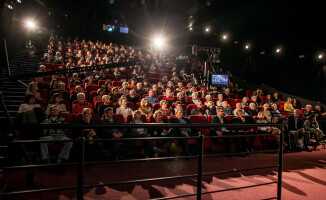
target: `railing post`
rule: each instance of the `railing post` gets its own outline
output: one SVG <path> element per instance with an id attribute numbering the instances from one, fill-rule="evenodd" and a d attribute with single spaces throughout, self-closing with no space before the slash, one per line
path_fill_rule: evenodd
<path id="1" fill-rule="evenodd" d="M 278 178 L 277 195 L 277 199 L 280 200 L 281 200 L 282 196 L 281 197 L 282 187 L 282 178 L 283 162 L 283 147 L 284 135 L 283 131 L 281 131 L 280 136 L 279 149 L 278 170 Z"/>
<path id="2" fill-rule="evenodd" d="M 199 137 L 199 154 L 198 161 L 197 184 L 197 200 L 201 200 L 202 186 L 202 175 L 203 159 L 203 152 L 204 148 L 203 150 L 204 144 L 203 146 L 204 141 L 204 138 L 202 133 Z"/>
<path id="3" fill-rule="evenodd" d="M 77 191 L 77 200 L 83 200 L 83 195 L 84 177 L 84 164 L 85 146 L 85 137 L 81 137 L 79 140 L 79 144 L 80 148 L 79 147 L 80 153 L 80 155 L 78 161 L 78 174 Z"/>

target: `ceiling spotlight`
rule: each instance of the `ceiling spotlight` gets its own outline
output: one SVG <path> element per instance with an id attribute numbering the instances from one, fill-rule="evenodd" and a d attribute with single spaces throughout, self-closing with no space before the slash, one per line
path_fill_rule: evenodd
<path id="1" fill-rule="evenodd" d="M 7 4 L 6 7 L 11 10 L 13 10 L 13 6 L 11 4 Z"/>
<path id="2" fill-rule="evenodd" d="M 189 30 L 192 31 L 194 29 L 191 27 L 189 27 Z"/>
<path id="3" fill-rule="evenodd" d="M 208 32 L 209 32 L 209 28 L 206 28 L 205 31 Z"/>
<path id="4" fill-rule="evenodd" d="M 276 53 L 280 53 L 281 50 L 278 48 L 276 49 Z"/>
<path id="5" fill-rule="evenodd" d="M 260 55 L 264 55 L 265 53 L 265 51 L 261 51 L 260 54 Z"/>
<path id="6" fill-rule="evenodd" d="M 222 38 L 225 40 L 228 38 L 227 35 L 223 35 Z"/>
<path id="7" fill-rule="evenodd" d="M 30 20 L 29 20 L 25 22 L 27 23 L 26 24 L 27 28 L 32 29 L 36 28 L 36 25 L 34 21 Z"/>
<path id="8" fill-rule="evenodd" d="M 165 42 L 164 38 L 160 37 L 162 36 L 158 36 L 154 38 L 153 41 L 153 45 L 158 48 L 162 48 L 163 47 Z"/>
<path id="9" fill-rule="evenodd" d="M 318 59 L 323 59 L 323 54 L 319 54 L 318 57 Z"/>
<path id="10" fill-rule="evenodd" d="M 246 44 L 245 49 L 249 49 L 249 45 L 247 45 Z"/>
<path id="11" fill-rule="evenodd" d="M 21 3 L 21 0 L 17 0 L 17 3 Z"/>

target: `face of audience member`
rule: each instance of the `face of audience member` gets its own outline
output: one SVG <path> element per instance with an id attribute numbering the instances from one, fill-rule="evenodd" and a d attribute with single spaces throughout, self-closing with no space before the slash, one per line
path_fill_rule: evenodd
<path id="1" fill-rule="evenodd" d="M 82 88 L 80 87 L 76 87 L 76 92 L 77 94 L 82 92 Z"/>
<path id="2" fill-rule="evenodd" d="M 108 105 L 110 102 L 109 96 L 107 96 L 103 98 L 103 101 L 105 105 Z"/>
<path id="3" fill-rule="evenodd" d="M 321 111 L 321 107 L 318 105 L 316 106 L 315 107 L 316 112 L 317 111 Z"/>
<path id="4" fill-rule="evenodd" d="M 59 107 L 53 107 L 50 112 L 50 116 L 53 117 L 57 117 L 59 113 L 58 108 Z"/>
<path id="5" fill-rule="evenodd" d="M 167 102 L 165 101 L 163 102 L 162 103 L 162 108 L 165 109 L 167 108 Z"/>
<path id="6" fill-rule="evenodd" d="M 134 92 L 136 91 L 132 90 L 130 92 L 130 97 L 134 97 L 136 93 Z"/>
<path id="7" fill-rule="evenodd" d="M 267 99 L 271 99 L 271 95 L 269 93 L 266 97 Z"/>
<path id="8" fill-rule="evenodd" d="M 59 96 L 58 95 L 55 99 L 55 102 L 56 104 L 60 102 L 61 101 L 61 97 Z"/>
<path id="9" fill-rule="evenodd" d="M 155 121 L 162 121 L 163 114 L 160 112 L 156 114 L 156 118 Z"/>
<path id="10" fill-rule="evenodd" d="M 137 86 L 136 86 L 139 91 L 142 87 L 142 84 L 137 84 Z"/>
<path id="11" fill-rule="evenodd" d="M 301 110 L 295 110 L 294 112 L 294 116 L 295 118 L 299 118 L 300 114 L 301 114 L 300 111 Z"/>
<path id="12" fill-rule="evenodd" d="M 292 101 L 291 97 L 290 99 L 289 97 L 287 100 L 287 103 L 291 103 Z"/>
<path id="13" fill-rule="evenodd" d="M 255 104 L 250 104 L 250 108 L 251 110 L 255 110 L 256 106 Z"/>
<path id="14" fill-rule="evenodd" d="M 184 96 L 183 95 L 182 93 L 178 95 L 178 99 L 181 100 L 182 100 Z"/>
<path id="15" fill-rule="evenodd" d="M 85 100 L 85 97 L 83 95 L 79 95 L 77 98 L 77 99 L 79 103 L 80 104 L 84 104 Z"/>
<path id="16" fill-rule="evenodd" d="M 312 108 L 311 106 L 306 106 L 306 111 L 309 112 L 313 109 Z"/>
<path id="17" fill-rule="evenodd" d="M 35 97 L 33 97 L 29 99 L 28 103 L 29 105 L 34 104 L 35 104 Z"/>
<path id="18" fill-rule="evenodd" d="M 110 110 L 106 112 L 105 113 L 106 118 L 111 119 L 113 116 L 113 110 Z"/>
<path id="19" fill-rule="evenodd" d="M 226 101 L 225 100 L 222 104 L 223 107 L 226 108 L 228 107 L 228 102 Z"/>
<path id="20" fill-rule="evenodd" d="M 268 110 L 269 106 L 265 104 L 264 105 L 263 107 L 265 111 Z"/>
<path id="21" fill-rule="evenodd" d="M 121 100 L 121 104 L 122 106 L 126 106 L 127 105 L 127 101 L 128 100 L 125 99 Z"/>
<path id="22" fill-rule="evenodd" d="M 225 92 L 226 95 L 229 95 L 230 94 L 230 90 L 228 89 L 226 89 Z"/>
<path id="23" fill-rule="evenodd" d="M 222 109 L 218 109 L 217 114 L 219 118 L 223 117 L 224 113 L 224 110 Z"/>
<path id="24" fill-rule="evenodd" d="M 91 112 L 92 111 L 88 110 L 84 113 L 83 117 L 84 121 L 90 121 L 92 116 Z"/>
<path id="25" fill-rule="evenodd" d="M 316 121 L 316 116 L 312 116 L 314 117 L 311 117 L 311 121 L 314 122 Z"/>
<path id="26" fill-rule="evenodd" d="M 197 98 L 198 100 L 198 95 L 197 94 L 193 94 L 192 97 L 192 98 L 196 100 Z"/>
<path id="27" fill-rule="evenodd" d="M 258 118 L 260 119 L 264 119 L 264 117 L 265 117 L 263 113 L 259 112 L 261 113 L 258 113 Z"/>
<path id="28" fill-rule="evenodd" d="M 252 96 L 252 101 L 255 102 L 257 101 L 257 97 L 255 95 L 253 98 Z"/>
<path id="29" fill-rule="evenodd" d="M 220 94 L 218 96 L 219 101 L 223 101 L 223 96 L 224 95 Z"/>
<path id="30" fill-rule="evenodd" d="M 154 95 L 154 93 L 152 89 L 150 90 L 149 91 L 149 97 L 153 97 Z"/>
<path id="31" fill-rule="evenodd" d="M 141 120 L 141 113 L 137 113 L 136 115 L 135 113 L 135 120 Z"/>
<path id="32" fill-rule="evenodd" d="M 272 107 L 273 110 L 277 110 L 277 105 L 275 104 L 273 104 Z"/>
<path id="33" fill-rule="evenodd" d="M 118 93 L 118 89 L 114 89 L 113 91 L 113 95 L 117 95 Z"/>
<path id="34" fill-rule="evenodd" d="M 129 84 L 123 84 L 123 88 L 126 89 L 127 89 L 128 85 Z"/>
<path id="35" fill-rule="evenodd" d="M 236 105 L 236 109 L 241 109 L 241 103 L 237 103 Z"/>
<path id="36" fill-rule="evenodd" d="M 178 110 L 176 114 L 176 118 L 181 119 L 183 116 L 183 111 L 182 110 Z"/>
<path id="37" fill-rule="evenodd" d="M 240 111 L 239 110 L 236 114 L 238 118 L 243 118 L 243 113 Z"/>
<path id="38" fill-rule="evenodd" d="M 65 90 L 65 85 L 64 84 L 60 84 L 59 87 L 60 90 L 63 91 Z"/>
<path id="39" fill-rule="evenodd" d="M 279 96 L 278 93 L 274 93 L 274 98 L 277 99 L 278 99 Z"/>
<path id="40" fill-rule="evenodd" d="M 201 108 L 200 109 L 204 106 L 203 105 L 201 101 L 197 103 L 197 108 Z"/>
<path id="41" fill-rule="evenodd" d="M 208 96 L 205 98 L 207 102 L 210 101 L 211 101 L 211 96 Z"/>

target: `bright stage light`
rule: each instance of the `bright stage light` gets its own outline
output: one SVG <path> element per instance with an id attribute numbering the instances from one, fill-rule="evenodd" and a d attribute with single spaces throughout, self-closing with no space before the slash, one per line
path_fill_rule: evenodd
<path id="1" fill-rule="evenodd" d="M 32 29 L 36 28 L 36 25 L 34 21 L 30 20 L 29 20 L 27 21 L 26 22 L 26 27 L 30 29 Z"/>
<path id="2" fill-rule="evenodd" d="M 205 31 L 208 32 L 209 32 L 209 28 L 206 28 Z"/>
<path id="3" fill-rule="evenodd" d="M 154 46 L 158 48 L 162 48 L 163 47 L 165 42 L 163 38 L 160 36 L 156 37 L 155 37 L 153 41 Z"/>
<path id="4" fill-rule="evenodd" d="M 249 49 L 249 45 L 247 45 L 246 44 L 245 49 Z"/>
<path id="5" fill-rule="evenodd" d="M 225 40 L 228 38 L 227 35 L 223 35 L 222 37 L 224 41 Z"/>
<path id="6" fill-rule="evenodd" d="M 277 50 L 276 48 L 276 53 L 280 53 L 281 50 L 278 48 Z"/>
<path id="7" fill-rule="evenodd" d="M 194 29 L 191 27 L 189 27 L 189 30 L 192 31 Z"/>
<path id="8" fill-rule="evenodd" d="M 323 58 L 323 54 L 319 54 L 318 57 L 318 59 L 322 59 Z"/>

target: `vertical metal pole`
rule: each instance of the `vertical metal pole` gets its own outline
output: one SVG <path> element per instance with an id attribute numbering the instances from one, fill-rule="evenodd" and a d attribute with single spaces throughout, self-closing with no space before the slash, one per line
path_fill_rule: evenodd
<path id="1" fill-rule="evenodd" d="M 197 200 L 201 200 L 202 186 L 202 175 L 203 159 L 203 150 L 204 150 L 203 148 L 204 144 L 203 146 L 204 138 L 202 134 L 201 134 L 199 138 L 199 154 L 198 161 L 197 184 Z"/>
<path id="2" fill-rule="evenodd" d="M 79 141 L 80 149 L 80 156 L 78 162 L 78 174 L 77 191 L 77 200 L 83 200 L 83 195 L 84 177 L 84 163 L 85 145 L 85 137 L 81 137 Z"/>
<path id="3" fill-rule="evenodd" d="M 277 195 L 277 199 L 280 200 L 281 200 L 282 196 L 281 197 L 282 187 L 282 178 L 283 162 L 283 148 L 284 134 L 282 130 L 280 134 L 279 151 L 279 158 L 278 163 L 279 161 L 278 168 L 278 178 Z"/>
<path id="4" fill-rule="evenodd" d="M 10 67 L 8 55 L 6 43 L 6 39 L 3 39 L 5 50 L 6 55 L 6 59 L 7 65 L 8 75 L 11 76 L 11 72 Z"/>

